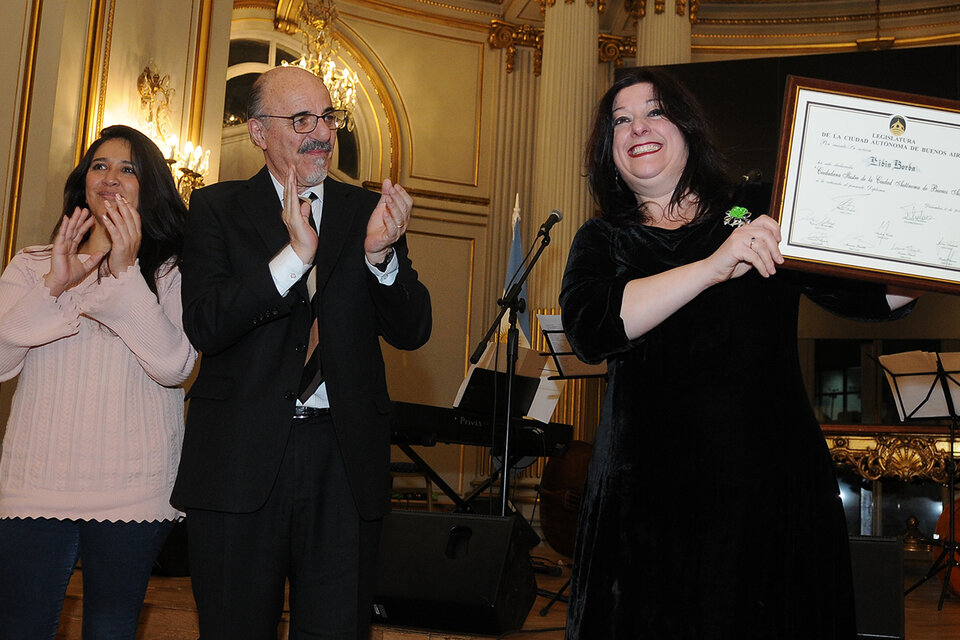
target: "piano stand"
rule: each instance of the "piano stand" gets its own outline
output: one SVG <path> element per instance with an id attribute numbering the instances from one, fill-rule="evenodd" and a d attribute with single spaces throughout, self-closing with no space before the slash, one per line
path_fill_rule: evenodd
<path id="1" fill-rule="evenodd" d="M 467 502 L 457 494 L 430 465 L 409 446 L 411 445 L 405 444 L 396 444 L 403 451 L 431 481 L 447 496 L 455 503 L 457 512 L 467 508 Z"/>
<path id="2" fill-rule="evenodd" d="M 500 468 L 495 469 L 490 476 L 465 498 L 461 498 L 426 461 L 413 450 L 409 444 L 401 443 L 396 445 L 443 493 L 453 501 L 455 511 L 462 513 L 475 513 L 471 505 L 475 499 L 489 489 L 499 478 L 502 472 Z M 513 462 L 519 461 L 520 455 Z"/>

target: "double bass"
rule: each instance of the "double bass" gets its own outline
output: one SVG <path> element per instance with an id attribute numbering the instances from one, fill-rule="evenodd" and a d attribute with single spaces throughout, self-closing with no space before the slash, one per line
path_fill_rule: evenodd
<path id="1" fill-rule="evenodd" d="M 560 554 L 569 557 L 574 555 L 578 519 L 581 500 L 583 495 L 592 448 L 592 444 L 575 439 L 570 444 L 565 454 L 561 457 L 550 458 L 545 465 L 540 484 L 541 498 L 541 525 L 544 537 L 549 545 Z"/>
<path id="2" fill-rule="evenodd" d="M 937 539 L 944 543 L 950 539 L 949 532 L 949 511 L 945 508 L 939 517 L 935 530 Z M 953 597 L 960 597 L 960 567 L 955 566 L 951 570 L 947 590 Z M 955 543 L 960 541 L 960 499 L 956 499 L 953 506 L 954 514 L 954 530 L 952 539 Z M 932 551 L 934 562 L 943 550 L 935 544 Z M 945 571 L 939 571 L 939 579 L 943 584 Z M 950 552 L 955 556 L 960 556 L 957 550 Z M 944 558 L 944 562 L 948 562 L 950 558 Z M 960 557 L 955 558 L 960 562 Z"/>

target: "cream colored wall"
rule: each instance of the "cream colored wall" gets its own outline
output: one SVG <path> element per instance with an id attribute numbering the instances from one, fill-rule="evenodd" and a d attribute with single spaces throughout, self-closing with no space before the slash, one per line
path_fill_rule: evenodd
<path id="1" fill-rule="evenodd" d="M 407 235 L 415 267 L 432 294 L 434 331 L 428 344 L 413 353 L 384 348 L 391 395 L 394 399 L 450 408 L 466 369 L 467 358 L 492 316 L 494 299 L 489 295 L 490 271 L 499 272 L 488 261 L 489 236 L 492 226 L 507 223 L 509 211 L 494 211 L 491 206 L 491 166 L 495 159 L 492 125 L 496 102 L 495 81 L 500 55 L 486 47 L 486 30 L 470 24 L 441 24 L 386 13 L 341 1 L 337 5 L 350 46 L 366 59 L 371 68 L 381 73 L 387 114 L 395 114 L 397 139 L 386 141 L 399 147 L 385 156 L 398 158 L 390 173 L 415 194 L 414 218 Z M 454 445 L 440 445 L 419 451 L 452 487 L 469 492 L 469 480 L 479 473 L 476 451 L 466 451 L 461 465 L 461 447 Z M 394 459 L 405 459 L 398 451 Z"/>
<path id="2" fill-rule="evenodd" d="M 798 335 L 801 339 L 814 338 L 877 339 L 947 339 L 960 338 L 960 296 L 928 292 L 921 295 L 913 312 L 905 318 L 894 322 L 866 323 L 839 318 L 821 309 L 804 297 L 801 304 L 800 323 Z"/>

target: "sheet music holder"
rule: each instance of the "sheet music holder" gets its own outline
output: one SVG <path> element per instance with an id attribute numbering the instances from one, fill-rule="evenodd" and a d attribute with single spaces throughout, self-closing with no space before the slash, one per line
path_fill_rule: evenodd
<path id="1" fill-rule="evenodd" d="M 527 417 L 545 423 L 550 422 L 564 384 L 562 380 L 557 381 L 557 373 L 546 357 L 534 350 L 520 347 L 518 351 L 518 358 L 513 378 L 513 399 L 510 412 L 512 417 Z M 477 364 L 471 364 L 453 403 L 454 407 L 478 413 L 489 413 L 496 403 L 498 411 L 505 404 L 507 374 L 499 370 L 506 362 L 506 344 L 491 342 L 487 346 Z"/>
<path id="2" fill-rule="evenodd" d="M 947 401 L 947 396 L 938 377 L 938 357 L 942 363 L 948 382 L 952 381 L 953 385 L 948 385 L 953 406 L 960 406 L 960 387 L 955 376 L 960 372 L 960 353 L 941 353 L 918 351 L 912 351 L 895 354 L 879 356 L 879 363 L 884 372 L 894 397 L 900 420 L 939 417 L 947 417 L 951 416 Z"/>
<path id="3" fill-rule="evenodd" d="M 605 377 L 607 372 L 606 363 L 594 364 L 589 364 L 582 361 L 573 351 L 562 325 L 561 315 L 538 314 L 537 318 L 548 347 L 548 355 L 553 359 L 557 373 L 554 379 L 596 378 Z"/>
<path id="4" fill-rule="evenodd" d="M 553 379 L 562 380 L 584 378 L 601 378 L 606 376 L 607 368 L 605 363 L 589 364 L 583 361 L 575 354 L 563 328 L 561 316 L 557 314 L 538 314 L 537 318 L 548 347 L 548 355 L 552 360 L 555 366 L 556 374 Z M 546 616 L 554 604 L 558 601 L 568 603 L 568 598 L 565 593 L 570 584 L 570 578 L 555 593 L 544 590 L 538 590 L 538 594 L 549 598 L 548 603 L 538 612 L 541 617 Z"/>
<path id="5" fill-rule="evenodd" d="M 958 417 L 956 408 L 960 402 L 960 353 L 944 353 L 913 351 L 879 357 L 879 363 L 884 372 L 893 394 L 901 421 L 912 419 L 939 417 L 950 417 L 949 450 L 945 463 L 948 491 L 949 528 L 946 540 L 942 540 L 942 550 L 925 575 L 905 591 L 905 596 L 942 570 L 946 570 L 937 610 L 941 610 L 950 582 L 950 575 L 954 568 L 960 569 L 957 555 L 958 545 L 955 537 L 954 504 L 955 500 L 956 468 L 954 454 Z"/>
<path id="6" fill-rule="evenodd" d="M 507 374 L 502 372 L 477 367 L 473 369 L 459 399 L 455 406 L 463 410 L 481 414 L 489 412 L 497 398 L 501 404 L 506 396 Z M 513 380 L 514 386 L 514 401 L 511 407 L 511 417 L 518 418 L 528 415 L 540 383 L 539 377 L 533 377 L 522 375 L 516 375 Z"/>

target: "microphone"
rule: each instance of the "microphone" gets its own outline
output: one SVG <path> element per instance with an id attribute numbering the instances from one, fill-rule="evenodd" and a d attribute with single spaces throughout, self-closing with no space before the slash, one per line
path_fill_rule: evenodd
<path id="1" fill-rule="evenodd" d="M 552 227 L 557 223 L 562 220 L 563 215 L 559 210 L 555 209 L 550 212 L 550 213 L 547 219 L 540 227 L 537 237 L 547 235 Z"/>

